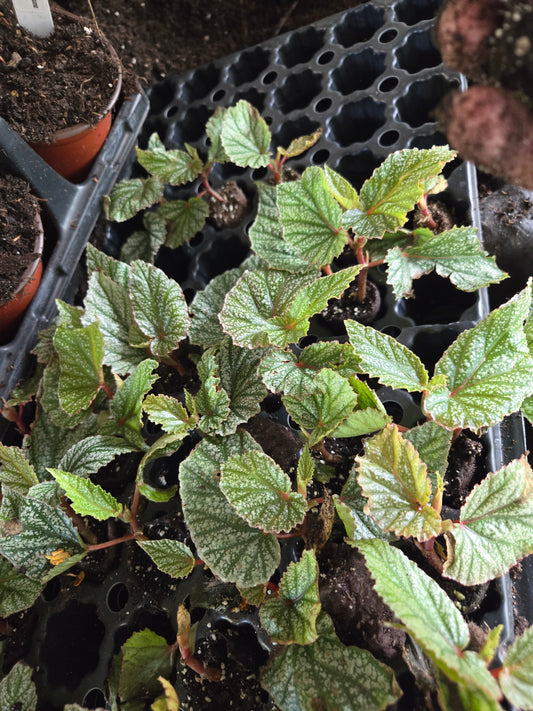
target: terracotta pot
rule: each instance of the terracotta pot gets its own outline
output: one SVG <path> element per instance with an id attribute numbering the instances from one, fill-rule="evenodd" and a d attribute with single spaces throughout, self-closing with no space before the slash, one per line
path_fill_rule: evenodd
<path id="1" fill-rule="evenodd" d="M 38 227 L 38 234 L 35 241 L 35 245 L 34 249 L 35 257 L 25 270 L 21 278 L 19 286 L 10 300 L 0 305 L 0 344 L 6 344 L 13 336 L 25 310 L 28 306 L 36 292 L 40 282 L 43 270 L 42 265 L 42 257 L 44 241 L 44 233 L 42 223 L 39 215 L 37 215 L 36 220 Z"/>
<path id="2" fill-rule="evenodd" d="M 119 98 L 122 82 L 122 74 L 120 62 L 114 50 L 110 48 L 111 54 L 116 61 L 118 72 L 118 78 L 116 87 L 110 101 L 98 123 L 91 125 L 85 123 L 59 130 L 54 134 L 51 143 L 40 143 L 30 142 L 30 146 L 58 173 L 72 182 L 81 182 L 86 178 L 95 159 L 103 145 L 110 130 L 112 121 L 112 110 Z"/>

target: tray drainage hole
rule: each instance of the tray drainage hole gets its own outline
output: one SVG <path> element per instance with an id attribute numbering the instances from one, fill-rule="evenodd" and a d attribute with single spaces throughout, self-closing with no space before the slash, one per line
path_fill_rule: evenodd
<path id="1" fill-rule="evenodd" d="M 392 325 L 382 327 L 381 332 L 385 334 L 395 338 L 401 333 L 401 329 L 399 327 Z"/>
<path id="2" fill-rule="evenodd" d="M 403 417 L 404 411 L 402 406 L 398 402 L 394 401 L 387 401 L 382 403 L 383 404 L 388 415 L 390 415 L 393 419 L 394 423 L 399 424 Z"/>
<path id="3" fill-rule="evenodd" d="M 61 584 L 59 578 L 55 577 L 49 581 L 44 589 L 41 594 L 42 599 L 46 602 L 51 602 L 57 597 L 61 590 Z"/>
<path id="4" fill-rule="evenodd" d="M 216 102 L 219 101 L 225 97 L 226 91 L 223 89 L 218 89 L 212 96 L 212 100 Z"/>
<path id="5" fill-rule="evenodd" d="M 165 114 L 167 118 L 170 118 L 174 116 L 178 113 L 178 108 L 176 105 L 172 105 L 174 106 L 169 107 L 166 112 Z"/>
<path id="6" fill-rule="evenodd" d="M 312 162 L 317 165 L 321 165 L 325 163 L 329 159 L 330 153 L 327 149 L 322 149 L 315 152 L 312 157 Z"/>
<path id="7" fill-rule="evenodd" d="M 119 582 L 113 585 L 109 590 L 107 596 L 107 604 L 109 609 L 113 612 L 118 612 L 125 607 L 129 599 L 129 591 L 124 583 Z"/>
<path id="8" fill-rule="evenodd" d="M 252 179 L 255 181 L 261 181 L 265 178 L 268 173 L 268 169 L 265 167 L 259 167 L 261 168 L 254 169 L 252 172 Z"/>
<path id="9" fill-rule="evenodd" d="M 389 130 L 380 135 L 378 141 L 380 145 L 385 146 L 390 146 L 397 142 L 399 138 L 400 134 L 397 130 Z"/>
<path id="10" fill-rule="evenodd" d="M 332 99 L 328 97 L 322 99 L 315 104 L 315 111 L 320 112 L 322 112 L 326 111 L 330 108 L 332 104 Z"/>
<path id="11" fill-rule="evenodd" d="M 394 39 L 395 39 L 399 32 L 395 29 L 389 29 L 382 33 L 378 38 L 381 43 L 386 43 L 390 42 Z"/>
<path id="12" fill-rule="evenodd" d="M 82 703 L 83 707 L 89 709 L 93 709 L 104 708 L 106 703 L 106 698 L 104 694 L 101 690 L 97 688 L 93 688 L 87 692 L 83 699 Z"/>
<path id="13" fill-rule="evenodd" d="M 277 76 L 277 72 L 273 71 L 266 73 L 266 75 L 262 78 L 262 83 L 266 85 L 268 85 L 272 83 L 276 80 Z"/>
<path id="14" fill-rule="evenodd" d="M 323 65 L 327 64 L 328 63 L 332 60 L 334 56 L 334 52 L 332 51 L 326 51 L 318 56 L 317 60 L 318 64 Z"/>
<path id="15" fill-rule="evenodd" d="M 384 93 L 389 92 L 396 88 L 399 82 L 399 78 L 392 76 L 386 78 L 380 82 L 378 86 L 378 90 Z"/>

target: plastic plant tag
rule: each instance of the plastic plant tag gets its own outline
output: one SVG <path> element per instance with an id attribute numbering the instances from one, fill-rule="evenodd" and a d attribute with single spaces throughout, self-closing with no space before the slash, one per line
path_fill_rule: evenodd
<path id="1" fill-rule="evenodd" d="M 46 37 L 50 35 L 54 32 L 54 26 L 49 4 L 48 0 L 13 0 L 13 5 L 16 15 L 18 23 L 25 29 L 32 34 L 39 37 Z"/>

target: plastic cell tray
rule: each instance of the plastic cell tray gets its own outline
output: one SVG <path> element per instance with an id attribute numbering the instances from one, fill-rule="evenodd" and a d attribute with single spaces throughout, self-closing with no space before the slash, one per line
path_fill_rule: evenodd
<path id="1" fill-rule="evenodd" d="M 150 111 L 138 138 L 143 147 L 153 131 L 157 132 L 168 148 L 182 148 L 187 142 L 206 155 L 205 123 L 215 110 L 245 99 L 254 104 L 271 127 L 274 146 L 287 146 L 293 138 L 323 128 L 323 136 L 309 151 L 289 163 L 297 171 L 326 162 L 359 189 L 375 168 L 394 150 L 409 147 L 425 148 L 446 143 L 433 118 L 433 110 L 447 92 L 463 85 L 462 77 L 444 66 L 432 41 L 433 17 L 440 3 L 436 0 L 376 0 L 161 82 L 149 90 Z M 124 563 L 107 575 L 98 588 L 76 593 L 77 602 L 91 606 L 90 614 L 99 630 L 94 642 L 100 653 L 91 670 L 78 675 L 73 689 L 52 691 L 47 686 L 47 663 L 41 653 L 43 641 L 54 635 L 55 615 L 66 605 L 62 595 L 49 591 L 37 605 L 39 616 L 32 656 L 41 665 L 36 677 L 42 698 L 60 708 L 65 701 L 103 701 L 103 682 L 113 653 L 119 650 L 115 629 L 129 625 L 136 610 L 147 602 L 129 587 Z M 385 296 L 386 308 L 375 327 L 397 336 L 428 362 L 434 363 L 459 332 L 472 326 L 489 311 L 486 292 L 476 295 L 457 293 L 446 311 L 437 311 L 437 306 L 419 310 L 411 300 L 395 302 L 385 288 L 384 273 L 373 273 Z M 253 208 L 240 227 L 219 229 L 208 223 L 192 241 L 177 250 L 162 249 L 156 263 L 179 282 L 189 300 L 215 276 L 241 263 L 250 250 L 247 232 L 253 220 Z M 474 167 L 456 162 L 446 173 L 450 184 L 445 196 L 454 204 L 460 223 L 479 225 L 476 177 Z M 524 451 L 521 419 L 509 417 L 502 426 L 494 428 L 484 439 L 488 470 L 494 471 Z M 495 602 L 485 616 L 492 625 L 505 623 L 504 645 L 513 640 L 513 602 L 510 575 L 493 582 Z M 215 187 L 234 179 L 254 203 L 254 179 L 261 179 L 265 173 L 223 165 L 217 167 L 212 178 Z M 154 621 L 174 625 L 176 606 L 192 589 L 185 580 L 172 599 L 147 601 Z M 407 393 L 380 393 L 396 409 L 398 421 L 411 426 L 421 414 L 418 406 Z M 105 250 L 117 257 L 124 239 L 140 225 L 137 219 L 107 228 Z M 142 176 L 132 151 L 118 178 Z M 427 305 L 427 296 L 442 285 L 427 281 L 419 301 Z M 189 187 L 168 189 L 167 198 L 179 198 L 192 193 Z M 41 319 L 37 305 L 28 315 L 29 321 Z"/>
<path id="2" fill-rule="evenodd" d="M 13 339 L 0 347 L 0 402 L 6 398 L 25 372 L 29 359 L 28 355 L 37 340 L 38 331 L 50 324 L 57 314 L 55 299 L 72 300 L 79 281 L 76 276 L 82 254 L 100 213 L 103 196 L 110 191 L 125 161 L 131 154 L 139 130 L 148 111 L 148 100 L 144 94 L 140 93 L 124 101 L 115 119 L 110 133 L 87 179 L 79 184 L 74 184 L 63 178 L 50 168 L 4 120 L 0 118 L 0 172 L 17 174 L 29 183 L 34 193 L 41 201 L 45 238 L 44 269 L 41 283 Z"/>

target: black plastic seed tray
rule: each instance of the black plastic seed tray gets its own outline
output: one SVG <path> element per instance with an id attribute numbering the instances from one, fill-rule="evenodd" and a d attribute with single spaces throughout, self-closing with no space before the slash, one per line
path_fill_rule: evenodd
<path id="1" fill-rule="evenodd" d="M 7 397 L 25 371 L 28 363 L 28 353 L 36 342 L 38 331 L 48 326 L 57 313 L 55 299 L 71 300 L 79 282 L 75 277 L 83 251 L 100 213 L 102 197 L 109 192 L 136 142 L 137 134 L 148 111 L 148 101 L 143 92 L 125 100 L 115 119 L 110 133 L 87 179 L 82 184 L 74 184 L 61 177 L 40 158 L 29 145 L 0 117 L 0 171 L 17 174 L 27 181 L 36 195 L 41 199 L 45 237 L 44 268 L 41 284 L 13 340 L 0 348 L 0 402 Z"/>

